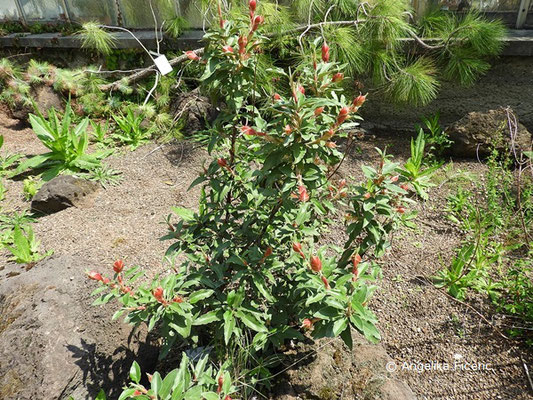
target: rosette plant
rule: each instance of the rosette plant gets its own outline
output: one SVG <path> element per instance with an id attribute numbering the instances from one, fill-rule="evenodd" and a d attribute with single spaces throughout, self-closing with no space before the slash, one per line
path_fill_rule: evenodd
<path id="1" fill-rule="evenodd" d="M 272 351 L 289 339 L 302 339 L 306 329 L 316 338 L 340 336 L 350 346 L 353 327 L 372 341 L 380 340 L 375 316 L 366 306 L 375 287 L 372 283 L 381 274 L 375 259 L 383 254 L 389 234 L 405 216 L 408 187 L 399 177 L 399 167 L 383 152 L 378 168 L 365 167 L 366 181 L 353 187 L 335 173 L 344 157 L 339 140 L 352 141 L 349 129 L 356 125 L 358 109 L 366 102 L 364 95 L 349 100 L 342 94 L 343 66 L 330 60 L 329 47 L 320 37 L 310 50 L 310 63 L 294 71 L 275 70 L 286 89 L 277 93 L 264 92 L 256 84 L 257 57 L 267 39 L 259 33 L 264 17 L 255 14 L 255 0 L 248 17 L 226 22 L 221 12 L 219 28 L 206 34 L 207 45 L 201 58 L 193 52 L 188 54 L 191 61 L 206 66 L 201 79 L 203 90 L 220 99 L 221 113 L 209 133 L 208 151 L 212 160 L 191 186 L 202 185 L 198 210 L 174 208 L 177 219 L 168 217 L 169 233 L 165 238 L 174 241 L 167 253 L 168 257 L 184 256 L 185 262 L 175 266 L 173 273 L 136 290 L 126 284 L 129 279 L 137 277 L 136 270 L 118 271 L 112 280 L 93 273 L 93 278 L 112 290 L 97 301 L 104 302 L 118 296 L 124 307 L 116 314 L 127 313 L 126 321 L 136 323 L 147 322 L 150 328 L 158 325 L 164 340 L 163 356 L 177 339 L 214 348 L 222 361 L 237 344 L 251 351 L 255 369 L 270 365 Z M 345 220 L 348 240 L 343 247 L 320 245 L 320 239 L 335 218 Z"/>

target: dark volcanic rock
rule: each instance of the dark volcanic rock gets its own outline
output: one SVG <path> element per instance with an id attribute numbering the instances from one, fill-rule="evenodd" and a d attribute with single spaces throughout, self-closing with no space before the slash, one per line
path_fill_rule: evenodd
<path id="1" fill-rule="evenodd" d="M 148 370 L 153 367 L 157 358 L 157 351 L 147 341 L 147 329 L 141 328 L 135 330 L 121 321 L 111 321 L 111 317 L 118 304 L 110 304 L 103 307 L 90 306 L 93 300 L 90 295 L 97 285 L 85 278 L 84 271 L 92 266 L 85 264 L 83 258 L 62 256 L 45 260 L 28 270 L 18 265 L 10 264 L 0 272 L 0 399 L 21 400 L 54 399 L 64 400 L 71 396 L 76 400 L 94 399 L 101 387 L 109 394 L 108 399 L 116 399 L 121 391 L 120 386 L 126 382 L 131 363 L 136 360 Z"/>
<path id="2" fill-rule="evenodd" d="M 471 112 L 461 119 L 448 127 L 446 132 L 454 143 L 450 149 L 450 154 L 454 156 L 472 158 L 488 156 L 493 148 L 503 151 L 509 151 L 511 144 L 511 135 L 509 125 L 508 114 L 513 121 L 513 115 L 512 110 L 509 110 L 509 115 L 505 109 L 491 110 L 485 113 L 481 112 Z M 516 135 L 512 138 L 516 148 L 523 151 L 528 151 L 531 147 L 532 136 L 530 132 L 526 129 L 524 125 L 517 123 Z"/>
<path id="3" fill-rule="evenodd" d="M 196 131 L 200 131 L 206 128 L 206 123 L 211 122 L 217 117 L 217 110 L 211 103 L 208 98 L 200 95 L 198 90 L 194 90 L 190 92 L 183 93 L 177 96 L 171 107 L 174 117 L 176 117 L 184 119 L 184 133 L 188 135 L 194 134 Z"/>
<path id="4" fill-rule="evenodd" d="M 57 93 L 49 86 L 42 85 L 32 89 L 31 93 L 31 97 L 35 102 L 40 112 L 44 117 L 48 117 L 48 111 L 50 108 L 54 108 L 59 111 L 64 111 L 63 101 L 61 95 Z M 28 120 L 29 113 L 35 113 L 35 111 L 31 105 L 16 105 L 11 111 L 14 118 L 22 120 Z"/>
<path id="5" fill-rule="evenodd" d="M 32 200 L 31 207 L 33 211 L 49 214 L 57 212 L 72 206 L 79 207 L 86 207 L 91 206 L 96 192 L 99 188 L 99 184 L 69 175 L 60 175 L 45 183 L 36 194 Z"/>

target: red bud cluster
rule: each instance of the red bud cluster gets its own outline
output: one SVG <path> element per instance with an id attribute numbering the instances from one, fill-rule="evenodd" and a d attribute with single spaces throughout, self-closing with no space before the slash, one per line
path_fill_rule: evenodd
<path id="1" fill-rule="evenodd" d="M 329 45 L 328 47 L 327 43 L 324 43 L 322 47 L 322 59 L 325 63 L 329 62 L 330 56 L 329 49 L 330 51 Z"/>
<path id="2" fill-rule="evenodd" d="M 352 280 L 355 282 L 357 280 L 358 276 L 358 266 L 362 259 L 360 255 L 358 254 L 356 254 L 352 259 L 352 264 L 353 266 L 352 271 L 353 275 Z"/>
<path id="3" fill-rule="evenodd" d="M 188 58 L 193 61 L 199 61 L 200 59 L 200 57 L 193 51 L 187 51 L 185 53 Z"/>
<path id="4" fill-rule="evenodd" d="M 124 262 L 122 260 L 118 260 L 114 262 L 113 269 L 115 273 L 120 274 L 123 270 L 124 266 Z"/>
<path id="5" fill-rule="evenodd" d="M 330 289 L 330 286 L 328 281 L 326 277 L 325 276 L 321 276 L 322 281 L 324 284 L 326 289 Z"/>
<path id="6" fill-rule="evenodd" d="M 337 119 L 337 125 L 340 125 L 345 122 L 345 121 L 348 117 L 350 112 L 350 109 L 347 107 L 343 107 L 340 111 L 338 116 Z"/>
<path id="7" fill-rule="evenodd" d="M 251 31 L 252 33 L 256 31 L 260 25 L 264 22 L 264 17 L 259 15 L 253 18 L 253 22 L 252 24 Z"/>
<path id="8" fill-rule="evenodd" d="M 301 243 L 297 242 L 295 242 L 292 247 L 294 251 L 298 253 L 302 258 L 305 258 L 305 256 L 303 252 Z"/>
<path id="9" fill-rule="evenodd" d="M 239 53 L 240 55 L 244 55 L 246 51 L 246 48 L 248 41 L 247 37 L 244 36 L 240 36 L 238 40 L 239 48 Z"/>
<path id="10" fill-rule="evenodd" d="M 315 272 L 320 272 L 322 269 L 322 263 L 319 257 L 317 256 L 312 256 L 310 260 L 311 269 Z"/>
<path id="11" fill-rule="evenodd" d="M 309 196 L 306 187 L 302 185 L 301 184 L 298 188 L 299 194 L 299 200 L 302 202 L 306 202 L 309 200 Z"/>
<path id="12" fill-rule="evenodd" d="M 225 46 L 223 46 L 223 52 L 227 54 L 232 54 L 234 53 L 234 49 L 231 46 L 227 45 Z"/>
<path id="13" fill-rule="evenodd" d="M 164 289 L 160 286 L 155 289 L 154 289 L 152 293 L 155 299 L 160 303 L 166 305 L 167 303 L 163 296 L 164 296 Z"/>
<path id="14" fill-rule="evenodd" d="M 223 385 L 224 379 L 223 381 L 223 377 L 221 374 L 218 379 L 218 382 L 217 393 L 221 393 L 222 391 Z"/>
<path id="15" fill-rule="evenodd" d="M 343 80 L 344 78 L 344 74 L 340 72 L 334 74 L 332 78 L 333 83 L 334 82 L 338 82 Z"/>
<path id="16" fill-rule="evenodd" d="M 324 107 L 319 107 L 315 109 L 314 113 L 315 117 L 317 117 L 324 111 Z"/>

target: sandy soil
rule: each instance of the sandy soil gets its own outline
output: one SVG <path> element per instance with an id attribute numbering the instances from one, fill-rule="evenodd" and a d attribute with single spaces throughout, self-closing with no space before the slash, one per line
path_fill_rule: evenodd
<path id="1" fill-rule="evenodd" d="M 448 263 L 463 235 L 445 219 L 445 197 L 457 183 L 449 182 L 433 190 L 430 201 L 416 206 L 419 213 L 416 230 L 404 230 L 394 238 L 392 249 L 383 262 L 384 278 L 371 305 L 379 317 L 384 346 L 396 363 L 397 369 L 394 373 L 411 387 L 421 399 L 531 399 L 522 359 L 533 371 L 533 355 L 531 351 L 503 338 L 470 308 L 455 301 L 425 281 Z M 84 209 L 71 208 L 39 219 L 33 227 L 45 250 L 53 249 L 56 254 L 81 255 L 92 262 L 97 270 L 109 269 L 115 259 L 122 258 L 130 265 L 141 265 L 151 275 L 166 270 L 163 256 L 170 243 L 158 240 L 166 233 L 165 219 L 174 205 L 195 208 L 199 190 L 186 191 L 208 154 L 191 143 L 183 142 L 161 146 L 150 144 L 131 152 L 124 149 L 105 161 L 110 167 L 122 171 L 121 185 L 100 190 L 93 207 Z M 361 152 L 353 152 L 339 171 L 342 175 L 356 179 L 361 176 L 360 164 L 376 161 L 375 146 L 382 147 L 387 144 L 399 161 L 407 159 L 408 138 L 381 137 L 364 139 L 361 143 Z M 22 127 L 0 111 L 0 134 L 5 135 L 5 151 L 36 154 L 44 150 L 30 129 Z M 22 198 L 22 181 L 6 181 L 8 192 L 2 207 L 3 211 L 29 209 L 29 203 Z M 454 162 L 456 169 L 483 175 L 485 167 L 473 161 Z M 482 315 L 489 315 L 490 307 L 482 296 L 474 296 L 470 302 Z M 441 370 L 418 371 L 404 367 L 404 363 L 431 363 Z M 343 227 L 337 227 L 326 240 L 340 242 Z M 1 252 L 0 265 L 7 261 L 7 253 Z M 485 369 L 475 371 L 469 362 Z M 442 370 L 447 362 L 451 370 Z"/>

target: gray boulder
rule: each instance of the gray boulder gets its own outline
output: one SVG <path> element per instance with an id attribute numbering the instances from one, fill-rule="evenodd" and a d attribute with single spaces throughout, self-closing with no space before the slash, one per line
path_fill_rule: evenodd
<path id="1" fill-rule="evenodd" d="M 31 207 L 32 211 L 48 214 L 54 213 L 73 206 L 81 208 L 92 206 L 96 193 L 100 186 L 98 183 L 89 181 L 69 175 L 61 175 L 54 178 L 42 186 L 32 199 Z"/>
<path id="2" fill-rule="evenodd" d="M 508 115 L 513 119 L 513 112 L 509 109 L 509 115 L 506 109 L 499 109 L 486 112 L 471 112 L 464 117 L 447 128 L 446 132 L 454 143 L 450 148 L 449 153 L 454 156 L 470 158 L 485 157 L 491 154 L 492 149 L 496 149 L 501 152 L 509 151 L 512 142 L 510 133 Z M 516 135 L 513 139 L 516 149 L 524 151 L 531 149 L 532 141 L 532 135 L 522 124 L 517 123 Z"/>
<path id="3" fill-rule="evenodd" d="M 109 395 L 108 399 L 116 399 L 121 391 L 120 385 L 127 381 L 128 371 L 134 359 L 144 365 L 143 371 L 152 370 L 157 358 L 157 352 L 147 339 L 146 329 L 134 329 L 120 321 L 112 321 L 111 317 L 118 304 L 110 304 L 104 307 L 90 306 L 94 299 L 90 295 L 97 285 L 84 276 L 84 271 L 90 267 L 82 257 L 62 256 L 44 260 L 30 269 L 12 264 L 7 265 L 0 273 L 0 399 L 20 400 L 53 399 L 68 399 L 70 395 L 76 400 L 92 400 L 102 387 Z"/>
<path id="4" fill-rule="evenodd" d="M 301 362 L 283 374 L 281 381 L 274 387 L 272 399 L 279 400 L 295 400 L 305 398 L 326 400 L 339 398 L 352 399 L 379 400 L 415 400 L 416 397 L 408 386 L 394 376 L 395 371 L 390 367 L 392 362 L 385 350 L 381 345 L 370 344 L 364 337 L 356 332 L 352 332 L 353 350 L 349 350 L 339 338 L 333 340 L 329 338 L 320 339 L 314 343 L 298 344 L 296 349 L 286 352 L 296 360 L 301 360 Z"/>

